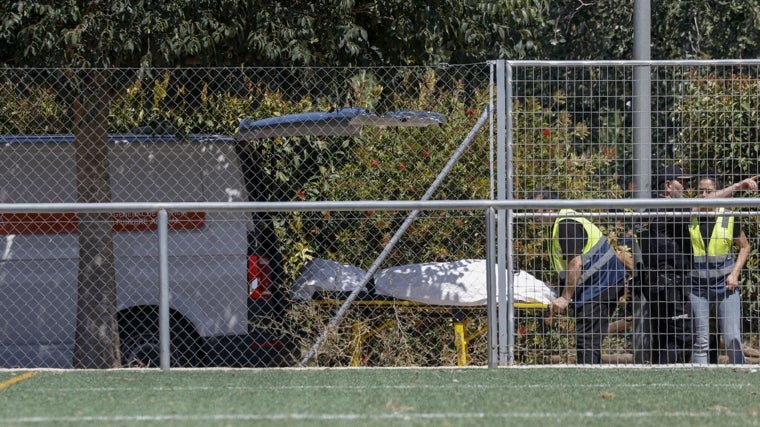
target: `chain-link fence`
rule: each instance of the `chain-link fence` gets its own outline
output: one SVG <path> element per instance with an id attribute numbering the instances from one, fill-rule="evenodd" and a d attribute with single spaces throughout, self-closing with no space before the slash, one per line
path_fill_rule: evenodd
<path id="1" fill-rule="evenodd" d="M 621 203 L 597 203 L 591 207 L 589 221 L 559 221 L 536 210 L 515 219 L 514 253 L 517 265 L 558 286 L 552 320 L 519 326 L 515 341 L 515 361 L 531 363 L 539 353 L 544 362 L 713 363 L 758 362 L 758 241 L 757 203 L 750 202 L 737 209 L 695 204 L 705 197 L 757 196 L 751 189 L 760 169 L 758 158 L 758 79 L 759 63 L 750 61 L 633 62 L 560 63 L 521 62 L 510 64 L 511 99 L 507 100 L 514 124 L 511 147 L 515 199 L 622 199 Z M 633 209 L 624 199 L 651 199 L 666 203 L 677 199 L 692 200 L 687 206 L 665 208 L 663 204 Z M 560 212 L 565 217 L 585 217 L 572 211 Z"/>
<path id="2" fill-rule="evenodd" d="M 0 73 L 2 186 L 1 203 L 248 202 L 489 198 L 488 132 L 467 137 L 490 103 L 490 68 L 489 64 L 430 68 L 316 68 L 127 70 L 4 70 Z M 288 366 L 296 363 L 334 312 L 333 301 L 342 299 L 360 277 L 345 274 L 370 268 L 408 214 L 402 211 L 220 212 L 195 208 L 170 214 L 168 230 L 171 366 Z M 4 299 L 0 332 L 0 366 L 158 366 L 160 357 L 159 266 L 156 213 L 9 212 L 3 214 L 4 255 L 0 272 Z M 432 365 L 456 363 L 452 309 L 418 309 L 376 292 L 373 279 L 361 297 L 368 309 L 354 309 L 316 359 L 319 364 Z M 379 272 L 398 274 L 389 267 L 484 258 L 483 213 L 451 211 L 421 214 L 378 267 Z M 444 177 L 441 172 L 465 140 L 467 147 Z M 375 330 L 393 318 L 394 327 Z"/>
<path id="3" fill-rule="evenodd" d="M 507 347 L 509 364 L 576 363 L 579 347 L 601 347 L 592 358 L 603 363 L 659 363 L 651 354 L 688 335 L 691 344 L 679 344 L 684 354 L 707 348 L 708 360 L 736 363 L 735 328 L 746 360 L 758 362 L 757 207 L 737 209 L 734 222 L 720 230 L 737 238 L 736 262 L 743 264 L 736 292 L 692 278 L 692 267 L 676 266 L 687 279 L 677 300 L 720 309 L 719 317 L 659 314 L 658 297 L 648 291 L 662 266 L 644 256 L 650 213 L 631 207 L 633 198 L 649 197 L 649 189 L 692 184 L 683 195 L 695 197 L 703 182 L 682 177 L 709 172 L 717 187 L 757 175 L 758 90 L 756 62 L 650 63 L 651 88 L 639 93 L 633 78 L 637 63 L 509 63 L 508 83 L 495 79 L 495 63 L 437 67 L 94 70 L 3 70 L 0 74 L 0 146 L 3 255 L 0 266 L 3 300 L 0 330 L 0 367 L 61 367 L 159 366 L 162 344 L 160 231 L 156 211 L 80 212 L 59 209 L 60 203 L 189 203 L 184 209 L 171 209 L 166 227 L 171 366 L 398 366 L 487 365 L 496 346 Z M 494 312 L 489 322 L 487 279 L 494 266 L 483 209 L 381 210 L 380 201 L 526 199 L 536 197 L 559 201 L 620 199 L 585 209 L 575 229 L 553 226 L 556 209 L 507 209 L 512 239 L 506 242 L 512 301 L 506 330 L 494 335 Z M 622 261 L 639 260 L 629 272 L 616 264 L 608 277 L 572 276 L 575 261 L 590 272 L 591 242 L 606 241 Z M 682 258 L 695 259 L 691 242 L 716 214 L 695 215 L 688 209 L 666 227 L 681 229 Z M 204 203 L 317 202 L 319 210 L 203 209 Z M 687 318 L 701 333 L 656 335 L 660 326 Z M 512 125 L 504 153 L 498 150 L 500 119 L 508 114 Z M 730 238 L 717 249 L 705 242 L 701 260 L 724 255 L 735 242 Z M 657 170 L 677 164 L 684 170 L 659 183 Z M 507 111 L 497 111 L 497 94 L 508 86 Z M 359 201 L 356 209 L 331 209 L 330 202 Z M 566 281 L 577 280 L 579 292 L 567 293 Z M 573 300 L 562 311 L 556 298 L 564 295 Z M 509 174 L 496 167 L 505 160 Z"/>

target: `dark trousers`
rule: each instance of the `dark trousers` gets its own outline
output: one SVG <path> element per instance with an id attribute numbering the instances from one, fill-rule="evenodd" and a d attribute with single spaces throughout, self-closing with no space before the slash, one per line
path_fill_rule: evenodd
<path id="1" fill-rule="evenodd" d="M 610 317 L 616 307 L 618 301 L 624 290 L 624 280 L 619 283 L 606 289 L 597 297 L 584 303 L 582 307 L 576 310 L 576 347 L 578 364 L 601 364 L 601 355 L 602 341 L 608 329 Z"/>
<path id="2" fill-rule="evenodd" d="M 649 317 L 645 320 L 648 324 L 650 347 L 648 357 L 643 361 L 655 364 L 690 363 L 693 341 L 693 330 L 690 303 L 688 297 L 688 288 L 682 285 L 680 277 L 665 278 L 661 277 L 653 282 L 645 294 L 649 307 Z"/>

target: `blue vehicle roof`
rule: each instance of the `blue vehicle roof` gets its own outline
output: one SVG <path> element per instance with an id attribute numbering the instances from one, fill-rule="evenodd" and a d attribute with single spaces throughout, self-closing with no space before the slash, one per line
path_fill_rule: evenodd
<path id="1" fill-rule="evenodd" d="M 240 121 L 236 137 L 239 140 L 248 140 L 266 138 L 301 136 L 358 136 L 364 126 L 421 127 L 444 124 L 446 120 L 445 116 L 439 113 L 415 110 L 390 111 L 380 115 L 358 107 L 348 107 L 325 112 L 311 112 L 283 115 L 255 121 L 247 118 Z"/>

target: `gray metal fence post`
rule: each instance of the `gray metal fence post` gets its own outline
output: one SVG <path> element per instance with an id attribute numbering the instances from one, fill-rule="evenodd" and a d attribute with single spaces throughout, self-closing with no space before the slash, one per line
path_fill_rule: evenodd
<path id="1" fill-rule="evenodd" d="M 498 329 L 496 318 L 497 313 L 496 294 L 496 281 L 495 244 L 495 212 L 493 208 L 489 208 L 485 211 L 486 237 L 486 272 L 487 294 L 487 314 L 488 330 L 487 334 L 488 362 L 488 367 L 493 368 L 497 367 L 498 363 L 497 333 Z"/>
<path id="2" fill-rule="evenodd" d="M 498 281 L 498 315 L 499 327 L 498 331 L 499 343 L 499 364 L 504 365 L 511 363 L 509 345 L 509 330 L 511 322 L 509 318 L 509 304 L 507 293 L 509 288 L 510 275 L 507 269 L 506 255 L 507 235 L 507 220 L 506 211 L 501 210 L 497 216 L 497 243 L 496 264 L 499 268 Z M 507 92 L 509 88 L 509 68 L 504 60 L 497 61 L 496 74 L 497 81 L 496 120 L 497 147 L 496 154 L 497 173 L 496 178 L 497 200 L 507 200 L 506 153 L 507 141 L 511 133 L 511 121 L 507 110 L 508 106 Z"/>
<path id="3" fill-rule="evenodd" d="M 168 212 L 164 209 L 159 209 L 158 215 L 159 255 L 160 294 L 159 305 L 159 327 L 160 349 L 160 367 L 162 371 L 168 372 L 170 367 L 170 347 L 169 302 L 169 286 L 168 263 Z"/>
<path id="4" fill-rule="evenodd" d="M 507 365 L 514 365 L 515 330 L 514 295 L 514 258 L 513 229 L 514 213 L 513 209 L 507 209 L 504 226 L 505 244 L 505 266 L 503 270 L 506 276 L 507 296 L 507 304 L 506 308 L 507 318 Z M 514 151 L 512 111 L 512 65 L 507 62 L 505 71 L 504 86 L 505 99 L 504 104 L 505 128 L 505 153 L 506 159 L 504 176 L 498 175 L 505 181 L 505 200 L 513 200 Z"/>

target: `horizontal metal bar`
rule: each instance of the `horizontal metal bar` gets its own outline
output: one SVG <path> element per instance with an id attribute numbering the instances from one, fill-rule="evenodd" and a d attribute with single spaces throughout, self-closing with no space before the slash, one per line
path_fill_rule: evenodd
<path id="1" fill-rule="evenodd" d="M 760 59 L 716 59 L 714 60 L 598 60 L 573 60 L 569 61 L 557 60 L 552 61 L 534 60 L 522 60 L 506 61 L 506 63 L 513 67 L 583 67 L 606 66 L 711 66 L 736 65 L 760 65 Z"/>
<path id="2" fill-rule="evenodd" d="M 353 211 L 374 210 L 379 211 L 416 210 L 476 210 L 489 208 L 518 210 L 571 208 L 576 209 L 639 209 L 662 208 L 707 208 L 711 207 L 740 208 L 760 208 L 760 198 L 743 198 L 727 198 L 699 199 L 692 198 L 670 199 L 666 198 L 650 199 L 588 199 L 566 200 L 505 200 L 501 201 L 480 199 L 474 200 L 381 201 L 329 201 L 261 202 L 188 202 L 166 203 L 34 203 L 0 204 L 0 213 L 46 213 L 69 212 L 97 213 L 124 212 L 188 211 L 201 210 L 209 212 L 254 212 L 327 211 Z"/>

